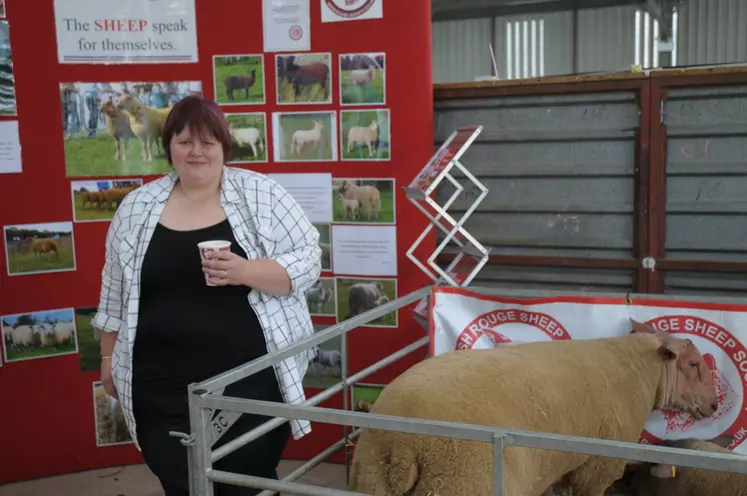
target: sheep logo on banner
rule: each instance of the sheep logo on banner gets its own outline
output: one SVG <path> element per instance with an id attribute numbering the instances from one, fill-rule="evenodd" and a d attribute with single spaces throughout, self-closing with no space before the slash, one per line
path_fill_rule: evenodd
<path id="1" fill-rule="evenodd" d="M 323 0 L 331 11 L 338 16 L 349 19 L 359 17 L 361 16 L 371 9 L 377 0 Z"/>
<path id="2" fill-rule="evenodd" d="M 500 347 L 523 342 L 528 342 L 554 340 L 568 340 L 572 338 L 563 325 L 553 317 L 543 313 L 513 309 L 492 311 L 479 316 L 467 325 L 457 337 L 456 349 L 479 349 Z M 505 334 L 495 329 L 503 325 L 508 325 L 508 328 L 504 330 Z M 516 341 L 516 336 L 521 336 L 522 341 Z"/>
<path id="3" fill-rule="evenodd" d="M 747 438 L 745 412 L 747 405 L 744 394 L 747 387 L 747 351 L 742 343 L 724 328 L 703 318 L 684 315 L 670 315 L 645 322 L 660 331 L 669 332 L 680 338 L 690 339 L 701 352 L 711 371 L 718 395 L 719 408 L 712 417 L 696 422 L 694 417 L 689 413 L 667 409 L 659 410 L 652 413 L 641 436 L 641 442 L 655 444 L 659 444 L 662 439 L 678 439 L 685 438 L 712 439 L 727 434 L 733 435 L 733 440 L 729 447 L 732 451 Z"/>

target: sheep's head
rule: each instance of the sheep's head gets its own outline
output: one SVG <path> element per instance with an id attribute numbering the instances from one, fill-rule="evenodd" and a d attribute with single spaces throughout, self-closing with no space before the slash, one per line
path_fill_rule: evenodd
<path id="1" fill-rule="evenodd" d="M 317 120 L 314 120 L 314 127 L 318 129 L 323 129 L 324 127 L 323 123 Z"/>

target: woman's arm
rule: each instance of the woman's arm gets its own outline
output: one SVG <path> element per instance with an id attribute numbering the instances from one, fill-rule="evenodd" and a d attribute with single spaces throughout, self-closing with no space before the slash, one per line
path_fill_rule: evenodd
<path id="1" fill-rule="evenodd" d="M 124 304 L 122 296 L 123 276 L 119 260 L 119 249 L 122 233 L 122 225 L 121 220 L 125 210 L 131 216 L 132 204 L 125 198 L 115 213 L 108 230 L 105 243 L 105 262 L 102 271 L 102 279 L 99 304 L 97 312 L 92 320 L 93 333 L 96 340 L 101 340 L 103 333 L 111 333 L 115 336 L 124 327 L 125 321 L 124 317 L 125 313 Z M 109 353 L 102 356 L 109 356 Z"/>

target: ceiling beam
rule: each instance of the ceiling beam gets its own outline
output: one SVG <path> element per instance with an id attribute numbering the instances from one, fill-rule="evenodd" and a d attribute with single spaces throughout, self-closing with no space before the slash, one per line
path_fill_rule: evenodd
<path id="1" fill-rule="evenodd" d="M 564 11 L 571 11 L 575 9 L 588 9 L 629 5 L 640 5 L 642 0 L 564 0 L 524 2 L 510 1 L 464 1 L 446 0 L 442 1 L 434 1 L 432 7 L 432 21 L 458 20 L 544 13 Z"/>

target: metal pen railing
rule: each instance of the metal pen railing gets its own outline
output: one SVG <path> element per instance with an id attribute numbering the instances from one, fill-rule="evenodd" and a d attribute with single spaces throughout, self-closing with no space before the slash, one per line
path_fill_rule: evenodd
<path id="1" fill-rule="evenodd" d="M 539 432 L 497 428 L 453 422 L 445 422 L 350 411 L 347 391 L 350 386 L 429 343 L 429 336 L 421 338 L 348 378 L 347 332 L 419 300 L 430 292 L 430 287 L 425 287 L 319 332 L 288 347 L 189 387 L 189 405 L 192 434 L 171 433 L 183 438 L 182 442 L 189 449 L 190 496 L 213 496 L 213 482 L 265 489 L 259 496 L 270 496 L 279 492 L 312 496 L 358 495 L 362 493 L 324 488 L 294 482 L 358 437 L 362 428 L 387 430 L 489 443 L 493 446 L 494 495 L 503 495 L 503 447 L 517 446 L 653 463 L 667 463 L 675 465 L 747 474 L 747 457 L 736 454 L 724 454 Z M 341 336 L 342 380 L 336 384 L 298 405 L 228 397 L 216 393 L 219 389 L 258 372 L 302 351 L 337 336 Z M 281 480 L 276 480 L 215 470 L 212 464 L 290 419 L 302 419 L 316 422 L 343 425 L 343 438 L 339 440 Z M 208 413 L 211 409 L 263 415 L 275 417 L 214 450 L 208 444 Z M 549 296 L 590 295 L 582 293 L 484 288 L 470 287 L 471 291 L 522 298 Z M 628 298 L 688 301 L 712 301 L 746 304 L 747 298 L 701 298 L 666 295 L 627 294 Z M 341 391 L 345 392 L 344 409 L 340 410 L 315 406 Z M 602 295 L 595 293 L 595 297 L 620 297 L 620 293 Z M 347 432 L 350 427 L 358 427 L 351 433 Z"/>

